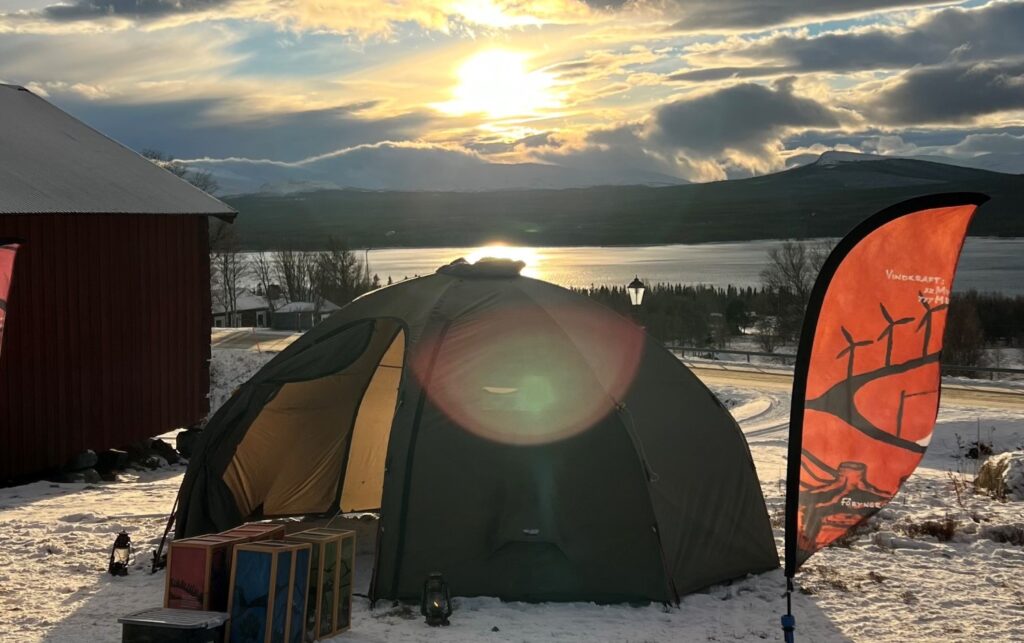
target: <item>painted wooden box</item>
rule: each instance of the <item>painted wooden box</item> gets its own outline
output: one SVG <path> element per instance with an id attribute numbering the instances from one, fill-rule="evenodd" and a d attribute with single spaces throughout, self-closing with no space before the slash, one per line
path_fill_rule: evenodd
<path id="1" fill-rule="evenodd" d="M 306 640 L 311 641 L 329 638 L 351 627 L 351 606 L 354 576 L 355 532 L 328 528 L 317 528 L 289 535 L 288 540 L 309 543 L 312 547 L 308 594 L 310 603 L 306 615 Z"/>
<path id="2" fill-rule="evenodd" d="M 230 621 L 226 639 L 232 643 L 302 643 L 304 629 L 311 547 L 308 543 L 270 540 L 237 545 L 234 549 L 229 596 Z"/>
<path id="3" fill-rule="evenodd" d="M 220 535 L 226 535 L 243 538 L 247 542 L 251 542 L 267 540 L 282 540 L 285 536 L 285 527 L 283 524 L 267 523 L 247 523 L 240 526 L 221 533 Z"/>
<path id="4" fill-rule="evenodd" d="M 195 610 L 226 611 L 232 549 L 235 545 L 243 543 L 243 539 L 219 535 L 203 536 L 173 541 L 168 551 L 164 604 L 164 608 Z"/>

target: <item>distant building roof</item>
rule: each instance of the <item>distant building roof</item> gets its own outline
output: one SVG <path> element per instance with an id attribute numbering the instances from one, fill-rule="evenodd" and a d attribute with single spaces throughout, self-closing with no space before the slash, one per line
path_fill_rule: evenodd
<path id="1" fill-rule="evenodd" d="M 230 220 L 237 214 L 232 208 L 86 125 L 24 88 L 0 83 L 0 214 L 74 213 L 83 214 L 117 213 L 122 214 L 190 214 L 215 216 Z"/>
<path id="2" fill-rule="evenodd" d="M 242 289 L 236 297 L 235 312 L 239 312 L 265 310 L 269 308 L 267 298 L 261 295 L 258 295 L 248 289 Z M 219 302 L 220 294 L 215 291 L 212 295 L 212 312 L 215 314 L 223 314 L 226 312 L 225 307 Z M 279 298 L 275 303 L 275 309 L 278 309 L 286 303 L 283 298 Z"/>
<path id="3" fill-rule="evenodd" d="M 290 313 L 313 312 L 317 310 L 315 304 L 311 302 L 291 302 L 276 309 L 274 313 Z M 330 313 L 341 309 L 339 306 L 325 299 L 320 306 L 318 312 L 323 313 Z"/>

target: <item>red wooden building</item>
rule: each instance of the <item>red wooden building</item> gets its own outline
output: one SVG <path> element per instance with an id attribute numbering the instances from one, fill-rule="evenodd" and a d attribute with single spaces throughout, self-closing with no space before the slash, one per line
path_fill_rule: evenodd
<path id="1" fill-rule="evenodd" d="M 0 481 L 60 466 L 79 451 L 119 446 L 201 420 L 208 410 L 211 311 L 208 248 L 208 216 L 231 220 L 234 210 L 75 119 L 24 88 L 0 84 L 0 238 L 15 238 L 22 242 L 14 267 L 0 361 Z"/>

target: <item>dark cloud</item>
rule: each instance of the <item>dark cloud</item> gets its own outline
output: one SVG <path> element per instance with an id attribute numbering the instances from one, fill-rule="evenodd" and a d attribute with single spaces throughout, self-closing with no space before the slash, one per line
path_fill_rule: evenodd
<path id="1" fill-rule="evenodd" d="M 956 123 L 969 122 L 979 116 L 1007 111 L 1024 109 L 1024 62 L 984 63 L 913 69 L 882 89 L 870 99 L 865 110 L 879 122 L 895 125 L 908 125 L 930 123 Z"/>
<path id="2" fill-rule="evenodd" d="M 890 9 L 934 4 L 934 0 L 716 0 L 712 2 L 704 0 L 670 0 L 667 4 L 676 8 L 681 18 L 673 25 L 674 30 L 697 31 L 712 29 L 756 29 L 802 21 L 822 21 Z"/>
<path id="3" fill-rule="evenodd" d="M 41 15 L 54 21 L 76 21 L 112 17 L 121 17 L 138 19 L 155 18 L 171 14 L 190 13 L 228 4 L 233 0 L 76 0 L 69 4 L 55 4 L 42 9 Z"/>
<path id="4" fill-rule="evenodd" d="M 753 153 L 761 152 L 767 144 L 774 142 L 790 128 L 838 127 L 844 118 L 838 113 L 812 99 L 793 94 L 792 79 L 785 79 L 770 87 L 750 83 L 740 84 L 690 99 L 683 99 L 659 108 L 654 114 L 652 138 L 662 144 L 685 150 L 699 156 L 713 156 L 730 149 Z"/>
<path id="5" fill-rule="evenodd" d="M 880 69 L 906 68 L 916 65 L 933 65 L 948 61 L 965 62 L 995 59 L 1024 54 L 1024 3 L 1004 4 L 1000 3 L 969 10 L 952 8 L 940 11 L 912 27 L 901 31 L 879 27 L 842 33 L 830 33 L 815 37 L 781 35 L 755 41 L 747 47 L 731 47 L 727 53 L 731 56 L 739 55 L 752 61 L 749 67 L 714 67 L 685 71 L 672 75 L 669 79 L 694 82 L 732 78 L 762 77 L 780 74 L 827 71 L 840 72 Z M 755 61 L 773 61 L 762 67 Z"/>

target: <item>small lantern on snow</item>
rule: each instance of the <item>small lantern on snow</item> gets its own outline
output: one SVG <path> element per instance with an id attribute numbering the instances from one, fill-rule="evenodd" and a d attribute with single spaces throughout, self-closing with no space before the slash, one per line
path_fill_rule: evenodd
<path id="1" fill-rule="evenodd" d="M 126 576 L 132 551 L 131 540 L 129 535 L 126 531 L 122 530 L 117 536 L 111 550 L 108 568 L 108 572 L 114 576 Z"/>
<path id="2" fill-rule="evenodd" d="M 629 296 L 632 307 L 636 307 L 641 306 L 645 291 L 645 286 L 636 275 L 634 279 L 626 288 Z"/>
<path id="3" fill-rule="evenodd" d="M 426 623 L 431 626 L 445 626 L 449 625 L 448 617 L 453 613 L 449 588 L 441 573 L 435 572 L 428 575 L 424 583 L 421 599 L 421 613 L 426 619 Z"/>

